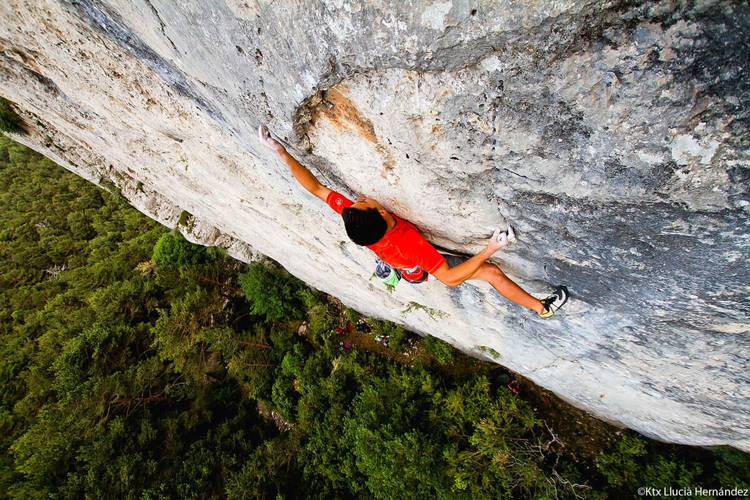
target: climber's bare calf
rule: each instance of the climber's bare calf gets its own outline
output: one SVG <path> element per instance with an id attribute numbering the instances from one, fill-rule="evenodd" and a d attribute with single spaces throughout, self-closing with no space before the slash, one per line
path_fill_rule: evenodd
<path id="1" fill-rule="evenodd" d="M 486 262 L 468 279 L 473 280 L 481 280 L 490 283 L 502 296 L 515 303 L 535 311 L 541 315 L 544 311 L 544 306 L 542 302 L 529 294 L 513 281 L 505 275 L 499 267 L 490 263 Z"/>

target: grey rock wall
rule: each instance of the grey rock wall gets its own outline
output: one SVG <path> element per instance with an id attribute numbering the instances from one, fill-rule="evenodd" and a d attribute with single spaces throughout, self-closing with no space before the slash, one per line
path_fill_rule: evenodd
<path id="1" fill-rule="evenodd" d="M 747 1 L 701 2 L 574 1 L 506 2 L 471 0 L 405 2 L 220 0 L 212 1 L 121 0 L 9 1 L 0 6 L 0 94 L 16 102 L 33 130 L 23 141 L 91 181 L 115 186 L 143 213 L 172 226 L 186 210 L 192 217 L 182 229 L 191 240 L 224 246 L 243 261 L 267 254 L 311 285 L 359 310 L 444 339 L 466 352 L 501 363 L 599 416 L 663 440 L 700 445 L 730 444 L 750 451 L 750 348 L 749 185 L 750 11 Z M 326 206 L 299 188 L 282 165 L 257 142 L 254 131 L 263 121 L 329 186 L 349 195 L 368 194 L 417 224 L 436 245 L 461 253 L 478 252 L 495 227 L 514 223 L 520 243 L 495 257 L 503 269 L 534 294 L 545 295 L 551 284 L 567 283 L 573 295 L 563 315 L 543 321 L 502 299 L 485 284 L 471 282 L 453 290 L 433 281 L 415 287 L 402 283 L 391 295 L 372 277 L 373 255 L 348 241 L 340 221 Z"/>

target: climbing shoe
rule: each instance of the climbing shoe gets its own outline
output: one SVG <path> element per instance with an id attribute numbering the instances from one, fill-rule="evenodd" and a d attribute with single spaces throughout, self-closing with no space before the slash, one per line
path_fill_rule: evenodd
<path id="1" fill-rule="evenodd" d="M 547 318 L 552 316 L 568 301 L 568 289 L 564 286 L 558 286 L 553 293 L 553 294 L 541 300 L 541 301 L 545 308 L 543 313 L 538 315 L 542 318 Z"/>

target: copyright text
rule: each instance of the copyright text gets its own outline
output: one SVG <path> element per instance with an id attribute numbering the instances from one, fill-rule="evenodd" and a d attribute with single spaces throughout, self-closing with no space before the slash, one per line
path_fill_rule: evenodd
<path id="1" fill-rule="evenodd" d="M 638 495 L 649 497 L 679 497 L 683 496 L 706 497 L 747 497 L 750 490 L 741 488 L 704 488 L 699 486 L 697 487 L 681 487 L 677 488 L 671 487 L 660 488 L 652 487 L 638 487 Z"/>

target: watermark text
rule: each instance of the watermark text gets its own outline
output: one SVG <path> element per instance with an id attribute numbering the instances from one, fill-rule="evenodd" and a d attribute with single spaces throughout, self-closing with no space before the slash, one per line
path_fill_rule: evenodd
<path id="1" fill-rule="evenodd" d="M 750 496 L 750 490 L 736 487 L 732 488 L 706 488 L 699 486 L 693 487 L 639 487 L 637 493 L 642 496 L 649 497 L 742 497 L 746 497 Z"/>

